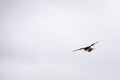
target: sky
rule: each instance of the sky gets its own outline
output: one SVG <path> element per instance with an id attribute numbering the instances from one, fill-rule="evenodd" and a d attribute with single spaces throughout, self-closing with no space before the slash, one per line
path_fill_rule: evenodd
<path id="1" fill-rule="evenodd" d="M 120 0 L 0 0 L 0 80 L 120 80 L 120 53 L 119 49 L 120 37 L 120 31 L 119 33 L 120 27 Z M 72 52 L 73 50 L 90 45 L 98 40 L 100 42 L 93 46 L 96 49 L 90 53 L 82 51 Z"/>

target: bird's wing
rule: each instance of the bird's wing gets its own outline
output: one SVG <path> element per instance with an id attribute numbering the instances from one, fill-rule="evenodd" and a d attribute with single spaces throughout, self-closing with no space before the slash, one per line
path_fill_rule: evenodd
<path id="1" fill-rule="evenodd" d="M 97 42 L 98 44 L 98 41 L 94 43 L 89 46 L 90 47 L 96 44 Z"/>
<path id="2" fill-rule="evenodd" d="M 80 49 L 73 50 L 73 52 L 84 49 L 85 48 L 78 48 Z"/>

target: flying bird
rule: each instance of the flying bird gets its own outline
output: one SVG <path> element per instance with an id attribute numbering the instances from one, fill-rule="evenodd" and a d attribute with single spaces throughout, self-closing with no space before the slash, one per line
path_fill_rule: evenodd
<path id="1" fill-rule="evenodd" d="M 94 48 L 90 48 L 97 43 L 99 42 L 96 42 L 94 43 L 89 46 L 81 48 L 74 50 L 73 51 L 73 52 L 81 50 L 87 51 L 88 52 L 92 52 L 90 51 L 94 50 Z"/>

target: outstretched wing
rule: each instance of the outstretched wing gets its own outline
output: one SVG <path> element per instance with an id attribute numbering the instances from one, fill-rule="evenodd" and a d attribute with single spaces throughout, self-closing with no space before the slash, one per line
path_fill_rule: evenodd
<path id="1" fill-rule="evenodd" d="M 97 42 L 98 44 L 98 41 L 94 43 L 89 46 L 90 47 L 96 44 Z"/>
<path id="2" fill-rule="evenodd" d="M 78 49 L 71 51 L 73 52 L 84 49 L 85 48 L 82 48 Z"/>

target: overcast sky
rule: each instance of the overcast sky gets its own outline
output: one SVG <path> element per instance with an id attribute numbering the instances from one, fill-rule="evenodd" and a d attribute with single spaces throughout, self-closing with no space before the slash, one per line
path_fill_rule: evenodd
<path id="1" fill-rule="evenodd" d="M 119 48 L 120 42 L 120 0 L 0 0 L 0 80 L 120 80 L 120 52 Z M 72 50 L 87 46 L 99 40 L 99 43 L 94 46 L 95 50 L 90 53 L 84 52 L 85 51 L 72 52 Z"/>

